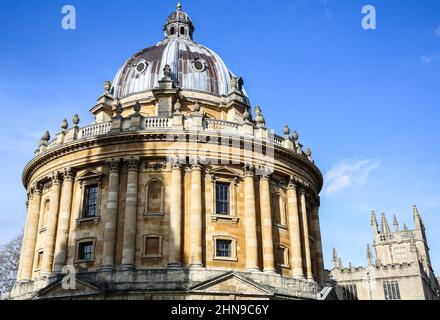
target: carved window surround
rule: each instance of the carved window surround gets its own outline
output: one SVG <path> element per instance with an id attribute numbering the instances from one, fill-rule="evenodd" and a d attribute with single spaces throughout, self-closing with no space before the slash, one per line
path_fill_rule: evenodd
<path id="1" fill-rule="evenodd" d="M 213 237 L 213 249 L 212 247 L 213 253 L 213 260 L 216 261 L 221 261 L 236 262 L 238 261 L 237 252 L 237 238 L 225 235 L 216 235 L 214 236 Z M 231 241 L 231 257 L 223 257 L 217 256 L 217 241 L 220 240 Z"/>
<path id="2" fill-rule="evenodd" d="M 216 222 L 219 220 L 231 220 L 233 224 L 238 224 L 239 220 L 237 209 L 237 191 L 238 177 L 218 177 L 214 175 L 211 175 L 212 190 L 211 195 L 212 210 L 211 219 L 212 222 Z M 216 184 L 219 183 L 230 184 L 229 192 L 230 198 L 230 209 L 229 207 L 230 215 L 218 214 L 216 212 Z"/>
<path id="3" fill-rule="evenodd" d="M 277 260 L 276 263 L 277 266 L 283 268 L 288 269 L 290 268 L 289 249 L 287 246 L 280 244 L 279 243 L 276 247 L 277 250 L 283 250 L 283 254 L 284 262 L 282 263 L 276 259 Z"/>
<path id="4" fill-rule="evenodd" d="M 36 251 L 36 254 L 34 258 L 34 272 L 40 272 L 41 270 L 42 259 L 44 251 L 43 249 L 40 249 Z"/>
<path id="5" fill-rule="evenodd" d="M 83 177 L 80 177 L 77 179 L 80 185 L 81 193 L 80 207 L 79 211 L 79 215 L 76 221 L 78 226 L 84 223 L 92 222 L 95 224 L 99 224 L 100 220 L 101 201 L 102 191 L 102 180 L 103 174 L 94 174 L 92 175 L 87 175 Z M 87 186 L 97 185 L 97 192 L 96 215 L 93 217 L 85 217 L 85 212 L 86 208 L 85 204 L 86 200 L 86 192 Z"/>
<path id="6" fill-rule="evenodd" d="M 97 239 L 95 238 L 82 238 L 76 241 L 75 252 L 75 258 L 74 262 L 76 265 L 81 264 L 93 265 L 95 262 L 96 249 L 96 245 Z M 88 243 L 86 242 L 92 242 L 93 244 L 93 258 L 89 260 L 80 260 L 79 257 L 79 250 L 80 244 L 84 243 Z"/>
<path id="7" fill-rule="evenodd" d="M 165 202 L 164 200 L 165 194 L 165 188 L 164 184 L 162 180 L 158 178 L 154 178 L 150 180 L 146 183 L 145 190 L 145 203 L 144 216 L 147 217 L 161 217 L 165 215 L 165 210 L 164 206 Z M 160 208 L 159 212 L 150 212 L 148 211 L 149 201 L 149 191 L 150 185 L 155 182 L 159 182 L 161 185 L 161 191 Z"/>
<path id="8" fill-rule="evenodd" d="M 150 234 L 148 235 L 144 235 L 143 237 L 143 241 L 142 258 L 145 259 L 158 259 L 158 260 L 163 258 L 163 247 L 162 249 L 163 243 L 163 236 L 154 234 Z M 152 239 L 150 238 L 158 239 L 159 241 L 159 253 L 156 255 L 148 255 L 146 252 L 146 242 L 148 238 Z"/>

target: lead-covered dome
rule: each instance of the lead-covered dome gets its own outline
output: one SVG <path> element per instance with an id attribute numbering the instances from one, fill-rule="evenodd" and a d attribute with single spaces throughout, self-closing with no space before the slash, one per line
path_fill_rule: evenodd
<path id="1" fill-rule="evenodd" d="M 135 94 L 151 90 L 158 87 L 158 81 L 164 77 L 163 71 L 166 64 L 170 66 L 175 86 L 185 90 L 202 92 L 226 97 L 237 83 L 248 101 L 248 99 L 242 84 L 242 80 L 237 78 L 226 66 L 222 59 L 213 51 L 208 48 L 193 41 L 194 25 L 188 15 L 181 10 L 181 5 L 179 4 L 176 12 L 171 13 L 164 27 L 165 39 L 154 46 L 145 49 L 130 57 L 121 67 L 114 78 L 112 92 L 115 98 L 120 99 Z"/>

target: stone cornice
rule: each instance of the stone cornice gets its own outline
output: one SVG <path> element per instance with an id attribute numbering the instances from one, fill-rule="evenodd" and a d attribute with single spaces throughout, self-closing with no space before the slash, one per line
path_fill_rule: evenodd
<path id="1" fill-rule="evenodd" d="M 28 163 L 23 172 L 23 184 L 26 186 L 29 182 L 32 175 L 41 167 L 51 161 L 74 152 L 100 147 L 125 143 L 168 141 L 171 142 L 173 136 L 184 135 L 188 137 L 192 134 L 186 131 L 166 132 L 159 132 L 156 130 L 153 132 L 146 131 L 126 132 L 115 133 L 73 141 L 46 151 L 36 157 Z M 274 144 L 276 161 L 281 159 L 286 161 L 284 169 L 282 163 L 276 163 L 277 170 L 281 170 L 288 174 L 293 168 L 288 164 L 295 161 L 299 168 L 306 169 L 301 172 L 297 172 L 298 176 L 306 175 L 314 182 L 313 189 L 317 193 L 321 190 L 323 182 L 323 177 L 319 169 L 312 163 L 302 156 L 297 154 L 293 151 Z M 222 134 L 218 133 L 218 137 L 227 136 L 232 140 L 237 139 L 240 141 L 240 147 L 243 148 L 244 143 L 251 142 L 255 145 L 266 145 L 265 141 L 255 141 L 250 137 L 238 135 Z"/>

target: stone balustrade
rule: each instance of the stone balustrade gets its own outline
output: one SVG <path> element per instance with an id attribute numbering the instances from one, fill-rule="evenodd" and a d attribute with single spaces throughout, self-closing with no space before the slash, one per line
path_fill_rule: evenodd
<path id="1" fill-rule="evenodd" d="M 306 157 L 309 161 L 313 162 L 310 155 L 307 155 L 302 149 L 298 141 L 289 136 L 282 137 L 272 133 L 269 129 L 263 127 L 259 127 L 250 122 L 237 123 L 228 121 L 204 118 L 202 127 L 197 127 L 197 130 L 208 133 L 220 133 L 244 136 L 260 140 L 264 140 L 274 144 L 275 146 L 291 150 Z M 173 117 L 142 117 L 139 115 L 137 120 L 140 125 L 133 127 L 134 117 L 119 118 L 121 131 L 132 131 L 171 130 L 189 130 L 194 129 L 192 121 L 186 121 L 192 119 L 192 116 L 180 116 L 182 120 L 177 123 Z M 47 146 L 39 148 L 36 152 L 37 155 L 41 153 L 67 143 L 78 140 L 101 136 L 112 133 L 115 126 L 115 119 L 111 121 L 98 123 L 81 128 L 75 127 L 64 131 L 57 135 L 57 139 L 47 142 Z"/>
<path id="2" fill-rule="evenodd" d="M 111 130 L 111 122 L 103 122 L 105 123 L 100 123 L 91 125 L 83 128 L 79 130 L 78 137 L 78 139 L 88 138 L 90 137 L 103 135 L 109 133 Z"/>

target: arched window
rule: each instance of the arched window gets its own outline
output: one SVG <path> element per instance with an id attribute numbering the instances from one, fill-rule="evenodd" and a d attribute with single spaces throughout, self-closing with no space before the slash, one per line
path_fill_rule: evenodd
<path id="1" fill-rule="evenodd" d="M 159 179 L 154 179 L 149 182 L 146 186 L 146 206 L 145 215 L 164 215 L 164 188 L 162 183 Z"/>
<path id="2" fill-rule="evenodd" d="M 170 35 L 174 35 L 175 33 L 175 29 L 176 28 L 172 27 L 170 29 Z"/>
<path id="3" fill-rule="evenodd" d="M 272 202 L 273 214 L 274 224 L 281 226 L 286 226 L 286 202 L 284 198 L 278 193 L 276 193 L 272 198 Z"/>
<path id="4" fill-rule="evenodd" d="M 181 35 L 185 35 L 185 28 L 183 27 L 180 28 L 180 33 Z"/>

